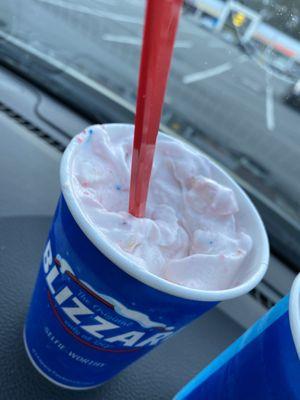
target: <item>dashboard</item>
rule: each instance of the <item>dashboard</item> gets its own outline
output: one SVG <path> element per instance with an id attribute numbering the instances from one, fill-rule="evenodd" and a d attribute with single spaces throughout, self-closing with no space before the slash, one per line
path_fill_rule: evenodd
<path id="1" fill-rule="evenodd" d="M 86 119 L 43 91 L 4 68 L 0 68 L 0 126 L 1 134 L 0 157 L 0 265 L 1 281 L 0 302 L 1 308 L 0 317 L 0 367 L 1 399 L 59 400 L 70 399 L 160 399 L 172 398 L 180 388 L 224 349 L 281 297 L 289 291 L 290 285 L 295 276 L 294 271 L 272 256 L 269 271 L 262 283 L 250 294 L 236 300 L 221 304 L 149 354 L 128 368 L 112 380 L 98 389 L 81 393 L 64 390 L 56 387 L 39 375 L 31 365 L 25 353 L 22 337 L 23 325 L 37 274 L 42 250 L 59 194 L 59 164 L 62 153 L 70 138 L 89 124 L 102 121 L 91 121 Z"/>

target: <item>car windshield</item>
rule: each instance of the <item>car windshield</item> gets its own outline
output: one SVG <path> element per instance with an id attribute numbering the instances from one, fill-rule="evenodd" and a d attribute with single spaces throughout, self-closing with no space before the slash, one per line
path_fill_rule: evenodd
<path id="1" fill-rule="evenodd" d="M 300 0 L 243 0 L 239 2 L 216 0 L 185 0 L 175 49 L 162 119 L 162 128 L 169 132 L 177 133 L 216 159 L 234 175 L 255 201 L 263 216 L 272 239 L 282 253 L 299 254 L 297 242 L 300 229 L 300 92 L 298 80 L 300 76 Z M 141 0 L 1 0 L 0 5 L 0 60 L 18 70 L 96 121 L 132 121 L 134 115 L 145 2 Z"/>

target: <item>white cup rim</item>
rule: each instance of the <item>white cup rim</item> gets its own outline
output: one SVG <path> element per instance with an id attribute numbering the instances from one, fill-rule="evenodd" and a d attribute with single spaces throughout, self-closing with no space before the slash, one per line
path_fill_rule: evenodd
<path id="1" fill-rule="evenodd" d="M 300 357 L 300 272 L 295 279 L 292 285 L 290 293 L 289 302 L 289 320 L 293 339 L 299 359 Z"/>
<path id="2" fill-rule="evenodd" d="M 100 251 L 117 266 L 131 276 L 149 286 L 165 293 L 178 297 L 191 300 L 215 302 L 235 298 L 251 291 L 262 279 L 266 272 L 269 261 L 269 245 L 267 235 L 262 221 L 256 209 L 248 197 L 244 192 L 225 171 L 212 161 L 218 170 L 222 171 L 231 182 L 236 189 L 242 192 L 245 199 L 255 215 L 257 224 L 261 233 L 262 244 L 261 242 L 262 250 L 261 260 L 257 269 L 247 281 L 235 287 L 223 290 L 203 290 L 193 289 L 170 282 L 140 268 L 132 261 L 110 244 L 103 234 L 102 236 L 92 228 L 76 202 L 73 196 L 68 183 L 69 178 L 67 172 L 71 156 L 74 150 L 78 145 L 75 136 L 66 149 L 61 160 L 60 173 L 60 177 L 61 187 L 64 198 L 73 217 L 81 229 L 88 238 L 96 247 Z M 133 126 L 129 124 L 104 124 L 106 129 L 123 126 L 128 128 Z M 195 152 L 195 149 L 185 143 L 186 147 L 187 146 Z M 160 135 L 167 136 L 161 132 Z M 199 154 L 204 153 L 199 150 Z"/>

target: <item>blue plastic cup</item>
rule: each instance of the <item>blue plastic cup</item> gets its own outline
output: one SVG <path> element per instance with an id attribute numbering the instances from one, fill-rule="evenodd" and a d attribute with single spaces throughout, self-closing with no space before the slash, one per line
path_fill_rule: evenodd
<path id="1" fill-rule="evenodd" d="M 296 400 L 300 398 L 300 273 L 294 282 L 289 296 L 286 296 L 264 316 L 260 319 L 226 350 L 207 367 L 201 372 L 176 395 L 175 400 L 207 399 L 212 400 L 246 400 L 250 399 L 265 400 Z"/>
<path id="2" fill-rule="evenodd" d="M 216 291 L 208 291 L 191 289 L 168 282 L 142 269 L 108 242 L 106 238 L 95 230 L 74 199 L 70 182 L 72 178 L 68 170 L 78 142 L 76 136 L 66 150 L 62 159 L 60 176 L 62 192 L 45 247 L 40 269 L 24 331 L 25 346 L 30 359 L 38 371 L 52 382 L 65 388 L 78 389 L 92 388 L 105 382 L 134 361 L 142 356 L 187 324 L 213 307 L 219 301 L 236 297 L 249 291 L 261 280 L 267 268 L 269 255 L 268 241 L 262 221 L 249 199 L 233 180 L 216 165 L 214 174 L 217 179 L 233 189 L 240 205 L 240 219 L 254 239 L 254 248 L 245 267 L 239 274 L 239 283 L 226 290 Z M 104 126 L 110 134 L 127 130 L 133 133 L 133 125 L 111 124 Z"/>

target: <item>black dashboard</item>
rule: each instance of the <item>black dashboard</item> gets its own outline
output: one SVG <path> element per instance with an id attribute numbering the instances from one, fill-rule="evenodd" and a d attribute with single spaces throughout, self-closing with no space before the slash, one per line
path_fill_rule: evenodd
<path id="1" fill-rule="evenodd" d="M 0 400 L 15 400 L 114 399 L 169 399 L 211 360 L 236 338 L 256 319 L 266 310 L 266 305 L 260 298 L 262 291 L 271 305 L 288 290 L 294 276 L 293 272 L 273 258 L 271 264 L 277 266 L 271 269 L 261 287 L 261 291 L 245 296 L 237 302 L 233 301 L 214 309 L 146 356 L 128 368 L 112 380 L 98 389 L 84 392 L 75 392 L 58 388 L 39 375 L 31 365 L 25 353 L 22 336 L 23 325 L 39 266 L 42 249 L 60 191 L 58 173 L 62 152 L 72 134 L 79 132 L 83 127 L 96 121 L 88 121 L 38 89 L 29 84 L 5 69 L 0 69 L 0 129 L 1 133 L 0 156 L 0 278 L 1 285 L 0 298 L 1 311 L 0 316 Z"/>

